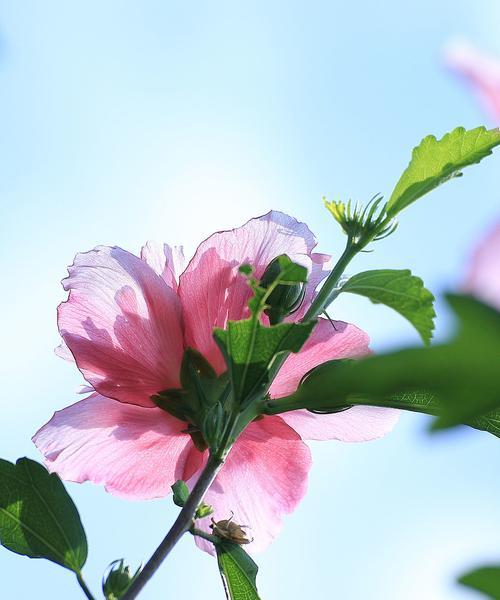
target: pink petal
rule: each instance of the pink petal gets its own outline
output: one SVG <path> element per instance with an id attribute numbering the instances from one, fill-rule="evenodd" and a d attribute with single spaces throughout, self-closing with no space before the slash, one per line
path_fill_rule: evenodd
<path id="1" fill-rule="evenodd" d="M 56 347 L 54 351 L 56 355 L 57 356 L 68 362 L 70 362 L 74 363 L 75 361 L 74 357 L 70 350 L 64 341 L 65 340 L 62 340 L 59 346 Z"/>
<path id="2" fill-rule="evenodd" d="M 186 267 L 186 261 L 182 247 L 171 247 L 167 244 L 163 244 L 153 241 L 148 241 L 145 246 L 141 249 L 141 257 L 159 276 L 163 278 L 167 285 L 176 291 L 178 286 L 179 276 Z"/>
<path id="3" fill-rule="evenodd" d="M 475 295 L 479 298 L 500 310 L 500 222 L 498 222 L 474 252 L 464 286 L 465 290 Z"/>
<path id="4" fill-rule="evenodd" d="M 317 415 L 305 410 L 293 411 L 279 415 L 305 440 L 338 440 L 344 442 L 365 442 L 383 437 L 393 429 L 399 418 L 399 410 L 374 407 L 355 406 L 347 410 L 335 414 Z"/>
<path id="5" fill-rule="evenodd" d="M 331 256 L 326 254 L 316 253 L 312 253 L 310 256 L 312 263 L 311 271 L 308 277 L 308 281 L 303 302 L 299 309 L 294 313 L 288 317 L 287 321 L 299 321 L 304 315 L 317 294 L 317 289 L 319 285 L 329 274 L 331 270 Z"/>
<path id="6" fill-rule="evenodd" d="M 330 360 L 346 358 L 357 358 L 369 353 L 369 338 L 367 334 L 355 326 L 341 321 L 335 321 L 331 322 L 324 318 L 320 318 L 310 337 L 299 353 L 290 355 L 279 372 L 270 389 L 270 393 L 273 398 L 279 398 L 293 393 L 297 388 L 303 376 L 316 366 Z"/>
<path id="7" fill-rule="evenodd" d="M 446 51 L 445 56 L 446 64 L 463 78 L 471 87 L 473 92 L 494 121 L 500 120 L 500 59 L 482 53 L 472 46 L 465 43 L 457 43 L 449 46 Z"/>
<path id="8" fill-rule="evenodd" d="M 64 288 L 70 291 L 68 300 L 60 305 L 58 311 L 58 321 L 61 334 L 84 376 L 97 391 L 108 397 L 122 401 L 147 406 L 153 406 L 149 396 L 163 389 L 178 386 L 180 365 L 183 351 L 180 304 L 174 291 L 141 259 L 119 248 L 99 247 L 89 252 L 76 255 L 74 264 L 69 269 L 69 277 L 63 281 Z"/>
<path id="9" fill-rule="evenodd" d="M 269 263 L 278 255 L 287 254 L 290 258 L 311 270 L 313 265 L 310 255 L 316 243 L 313 235 L 306 225 L 280 212 L 272 211 L 265 215 L 251 220 L 241 227 L 233 230 L 216 233 L 200 244 L 193 258 L 180 278 L 179 293 L 184 311 L 186 326 L 186 343 L 203 353 L 211 363 L 219 372 L 225 369 L 223 358 L 212 337 L 213 327 L 224 327 L 229 319 L 236 320 L 244 318 L 248 313 L 246 305 L 250 292 L 246 280 L 238 271 L 238 267 L 243 264 L 251 264 L 255 269 L 255 277 L 260 278 Z"/>
<path id="10" fill-rule="evenodd" d="M 278 417 L 266 417 L 250 424 L 240 437 L 231 451 L 225 464 L 205 497 L 205 501 L 215 509 L 213 517 L 215 521 L 230 518 L 234 512 L 234 521 L 241 525 L 248 525 L 248 537 L 254 541 L 244 547 L 251 552 L 263 551 L 279 532 L 282 525 L 282 515 L 290 513 L 295 509 L 306 492 L 307 484 L 307 476 L 311 463 L 310 451 L 297 434 Z M 200 453 L 193 449 L 186 467 L 188 477 L 191 471 L 189 462 L 199 460 Z M 211 544 L 197 538 L 197 544 L 203 549 L 209 552 L 214 551 Z M 197 522 L 197 526 L 209 532 L 210 517 Z"/>
<path id="11" fill-rule="evenodd" d="M 290 355 L 270 388 L 271 397 L 279 398 L 293 393 L 297 388 L 303 376 L 313 368 L 329 360 L 347 358 L 356 358 L 369 353 L 369 339 L 366 333 L 354 326 L 340 321 L 334 321 L 334 327 L 327 319 L 320 319 L 311 336 L 299 353 Z M 356 407 L 332 415 L 317 415 L 304 410 L 293 411 L 281 414 L 282 419 L 296 430 L 303 439 L 320 440 L 335 439 L 348 442 L 365 441 L 381 437 L 392 430 L 398 418 L 399 411 L 374 407 Z"/>
<path id="12" fill-rule="evenodd" d="M 47 467 L 51 472 L 56 472 L 62 479 L 79 483 L 89 481 L 95 484 L 103 484 L 109 493 L 136 500 L 167 496 L 174 481 L 182 477 L 185 461 L 192 444 L 190 437 L 182 432 L 186 425 L 158 408 L 146 408 L 120 402 L 96 394 L 55 413 L 51 420 L 38 431 L 33 438 L 34 443 L 44 456 Z"/>

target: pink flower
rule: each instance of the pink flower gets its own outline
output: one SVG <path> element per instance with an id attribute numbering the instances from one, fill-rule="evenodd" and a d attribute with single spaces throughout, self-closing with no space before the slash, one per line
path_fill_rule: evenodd
<path id="1" fill-rule="evenodd" d="M 142 249 L 141 259 L 120 248 L 99 247 L 76 257 L 63 284 L 69 299 L 58 307 L 59 332 L 86 380 L 95 390 L 90 396 L 57 413 L 33 438 L 49 469 L 69 481 L 102 483 L 110 493 L 136 500 L 166 496 L 177 478 L 194 482 L 207 456 L 195 448 L 184 423 L 154 405 L 150 397 L 158 391 L 179 386 L 179 371 L 184 349 L 191 346 L 201 352 L 219 373 L 225 370 L 224 360 L 212 337 L 213 326 L 224 327 L 228 320 L 246 317 L 250 290 L 237 268 L 245 262 L 253 265 L 258 278 L 273 258 L 284 253 L 310 270 L 310 281 L 303 310 L 309 305 L 319 282 L 326 276 L 328 256 L 312 252 L 316 241 L 307 226 L 282 213 L 271 212 L 234 230 L 216 233 L 202 242 L 186 268 L 181 250 L 150 243 Z M 226 463 L 205 497 L 215 508 L 215 520 L 228 518 L 233 511 L 237 523 L 251 526 L 252 550 L 262 550 L 280 530 L 282 515 L 293 511 L 306 491 L 307 474 L 312 460 L 305 439 L 333 439 L 351 442 L 379 438 L 391 429 L 397 418 L 397 411 L 366 407 L 356 407 L 336 415 L 316 416 L 303 410 L 253 421 L 234 445 Z M 300 354 L 291 355 L 271 388 L 271 395 L 278 398 L 295 390 L 302 376 L 314 366 L 329 359 L 361 356 L 368 351 L 368 336 L 354 326 L 337 321 L 334 328 L 322 318 Z"/>
<path id="2" fill-rule="evenodd" d="M 445 50 L 445 61 L 448 66 L 459 75 L 471 86 L 474 93 L 485 110 L 496 123 L 500 120 L 500 59 L 483 53 L 467 43 L 453 43 Z"/>
<path id="3" fill-rule="evenodd" d="M 500 310 L 500 221 L 491 230 L 484 239 L 477 247 L 472 256 L 469 267 L 464 286 L 465 290 L 475 295 L 482 300 Z"/>

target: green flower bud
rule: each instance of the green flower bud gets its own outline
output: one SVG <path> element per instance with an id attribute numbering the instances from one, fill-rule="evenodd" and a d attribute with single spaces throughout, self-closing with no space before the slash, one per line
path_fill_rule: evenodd
<path id="1" fill-rule="evenodd" d="M 180 507 L 183 507 L 187 500 L 189 496 L 190 492 L 188 487 L 183 480 L 177 480 L 171 487 L 173 494 L 173 503 Z"/>
<path id="2" fill-rule="evenodd" d="M 284 318 L 298 309 L 302 303 L 305 292 L 305 287 L 303 283 L 297 282 L 288 284 L 278 284 L 270 294 L 266 301 L 268 307 L 264 312 L 269 317 L 271 326 L 281 322 Z M 260 281 L 260 286 L 265 289 L 269 288 L 281 275 L 281 270 L 280 257 L 277 257 L 268 265 Z"/>
<path id="3" fill-rule="evenodd" d="M 110 564 L 103 579 L 102 588 L 106 600 L 120 600 L 129 588 L 140 572 L 142 567 L 139 567 L 136 572 L 132 574 L 129 566 L 124 564 L 124 559 L 114 561 Z"/>
<path id="4" fill-rule="evenodd" d="M 195 514 L 195 518 L 197 519 L 201 519 L 206 517 L 210 515 L 214 512 L 214 510 L 212 506 L 202 502 L 198 507 Z"/>

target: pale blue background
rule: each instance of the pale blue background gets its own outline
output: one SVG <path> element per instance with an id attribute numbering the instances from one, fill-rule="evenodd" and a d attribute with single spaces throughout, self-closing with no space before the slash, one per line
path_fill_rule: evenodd
<path id="1" fill-rule="evenodd" d="M 57 410 L 77 400 L 74 389 L 81 382 L 77 370 L 52 355 L 58 340 L 54 310 L 64 295 L 59 283 L 75 253 L 100 244 L 117 244 L 134 251 L 148 238 L 183 244 L 190 250 L 211 231 L 236 225 L 271 208 L 284 210 L 307 222 L 320 239 L 320 249 L 338 255 L 344 241 L 320 204 L 321 195 L 366 200 L 378 191 L 388 194 L 409 158 L 410 150 L 426 133 L 441 134 L 459 124 L 471 127 L 486 120 L 469 95 L 439 62 L 442 43 L 458 34 L 500 53 L 497 1 L 343 2 L 23 2 L 4 0 L 0 6 L 0 137 L 2 380 L 0 456 L 13 460 L 22 454 L 38 458 L 29 436 Z M 272 547 L 260 559 L 259 586 L 263 600 L 298 599 L 372 600 L 473 599 L 475 595 L 457 588 L 453 578 L 465 568 L 484 559 L 500 560 L 500 446 L 498 440 L 470 430 L 428 437 L 425 418 L 406 414 L 394 433 L 382 441 L 362 445 L 314 444 L 309 493 Z M 461 279 L 469 250 L 499 210 L 499 155 L 407 210 L 397 235 L 377 245 L 375 253 L 361 257 L 352 270 L 374 267 L 412 268 L 435 291 L 455 286 Z M 148 557 L 177 513 L 170 500 L 127 504 L 88 484 L 68 486 L 79 507 L 91 544 L 86 576 L 97 595 L 101 572 L 111 560 L 124 556 L 134 564 Z M 183 598 L 207 600 L 223 598 L 214 561 L 185 538 L 142 596 L 146 599 Z M 72 574 L 52 564 L 21 558 L 0 549 L 2 599 L 79 599 Z M 371 333 L 375 349 L 418 341 L 410 326 L 388 310 L 348 297 L 331 310 L 335 316 L 353 320 Z M 439 307 L 438 335 L 446 335 L 450 325 L 444 306 Z"/>

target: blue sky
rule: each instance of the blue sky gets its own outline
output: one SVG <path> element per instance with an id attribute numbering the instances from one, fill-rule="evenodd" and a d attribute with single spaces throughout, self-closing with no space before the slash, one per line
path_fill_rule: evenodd
<path id="1" fill-rule="evenodd" d="M 29 438 L 55 411 L 75 401 L 79 372 L 53 355 L 58 339 L 54 310 L 64 295 L 59 283 L 75 253 L 102 244 L 116 244 L 136 252 L 147 238 L 185 245 L 189 252 L 212 231 L 237 225 L 274 207 L 306 221 L 318 237 L 320 250 L 338 255 L 344 241 L 322 206 L 321 197 L 367 200 L 376 192 L 388 194 L 408 161 L 411 149 L 426 133 L 441 135 L 457 125 L 471 127 L 486 121 L 472 99 L 440 63 L 441 46 L 451 37 L 461 36 L 500 54 L 496 1 L 349 2 L 134 2 L 18 2 L 6 0 L 0 4 L 1 234 L 2 302 L 2 425 L 0 456 L 12 460 L 23 455 L 38 458 Z M 453 586 L 456 573 L 483 559 L 500 560 L 500 488 L 495 466 L 500 454 L 498 441 L 478 432 L 460 431 L 429 437 L 426 418 L 405 414 L 395 432 L 383 440 L 367 444 L 315 443 L 308 495 L 271 548 L 259 558 L 259 586 L 263 600 L 304 598 L 355 600 L 473 600 L 474 594 Z M 426 198 L 403 214 L 398 232 L 353 264 L 352 271 L 376 267 L 411 268 L 436 293 L 459 284 L 470 248 L 499 212 L 499 156 L 495 157 Z M 134 564 L 148 558 L 177 513 L 170 499 L 134 504 L 110 496 L 97 486 L 69 484 L 91 541 L 86 577 L 96 593 L 103 569 L 114 559 L 124 557 Z M 144 600 L 182 596 L 195 600 L 223 598 L 215 563 L 185 538 L 143 594 Z M 27 560 L 1 550 L 0 563 L 4 598 L 80 598 L 71 574 L 49 563 Z M 387 309 L 350 296 L 331 307 L 333 316 L 355 322 L 371 334 L 375 350 L 419 341 L 408 324 Z M 446 336 L 452 325 L 441 302 L 436 336 Z"/>

